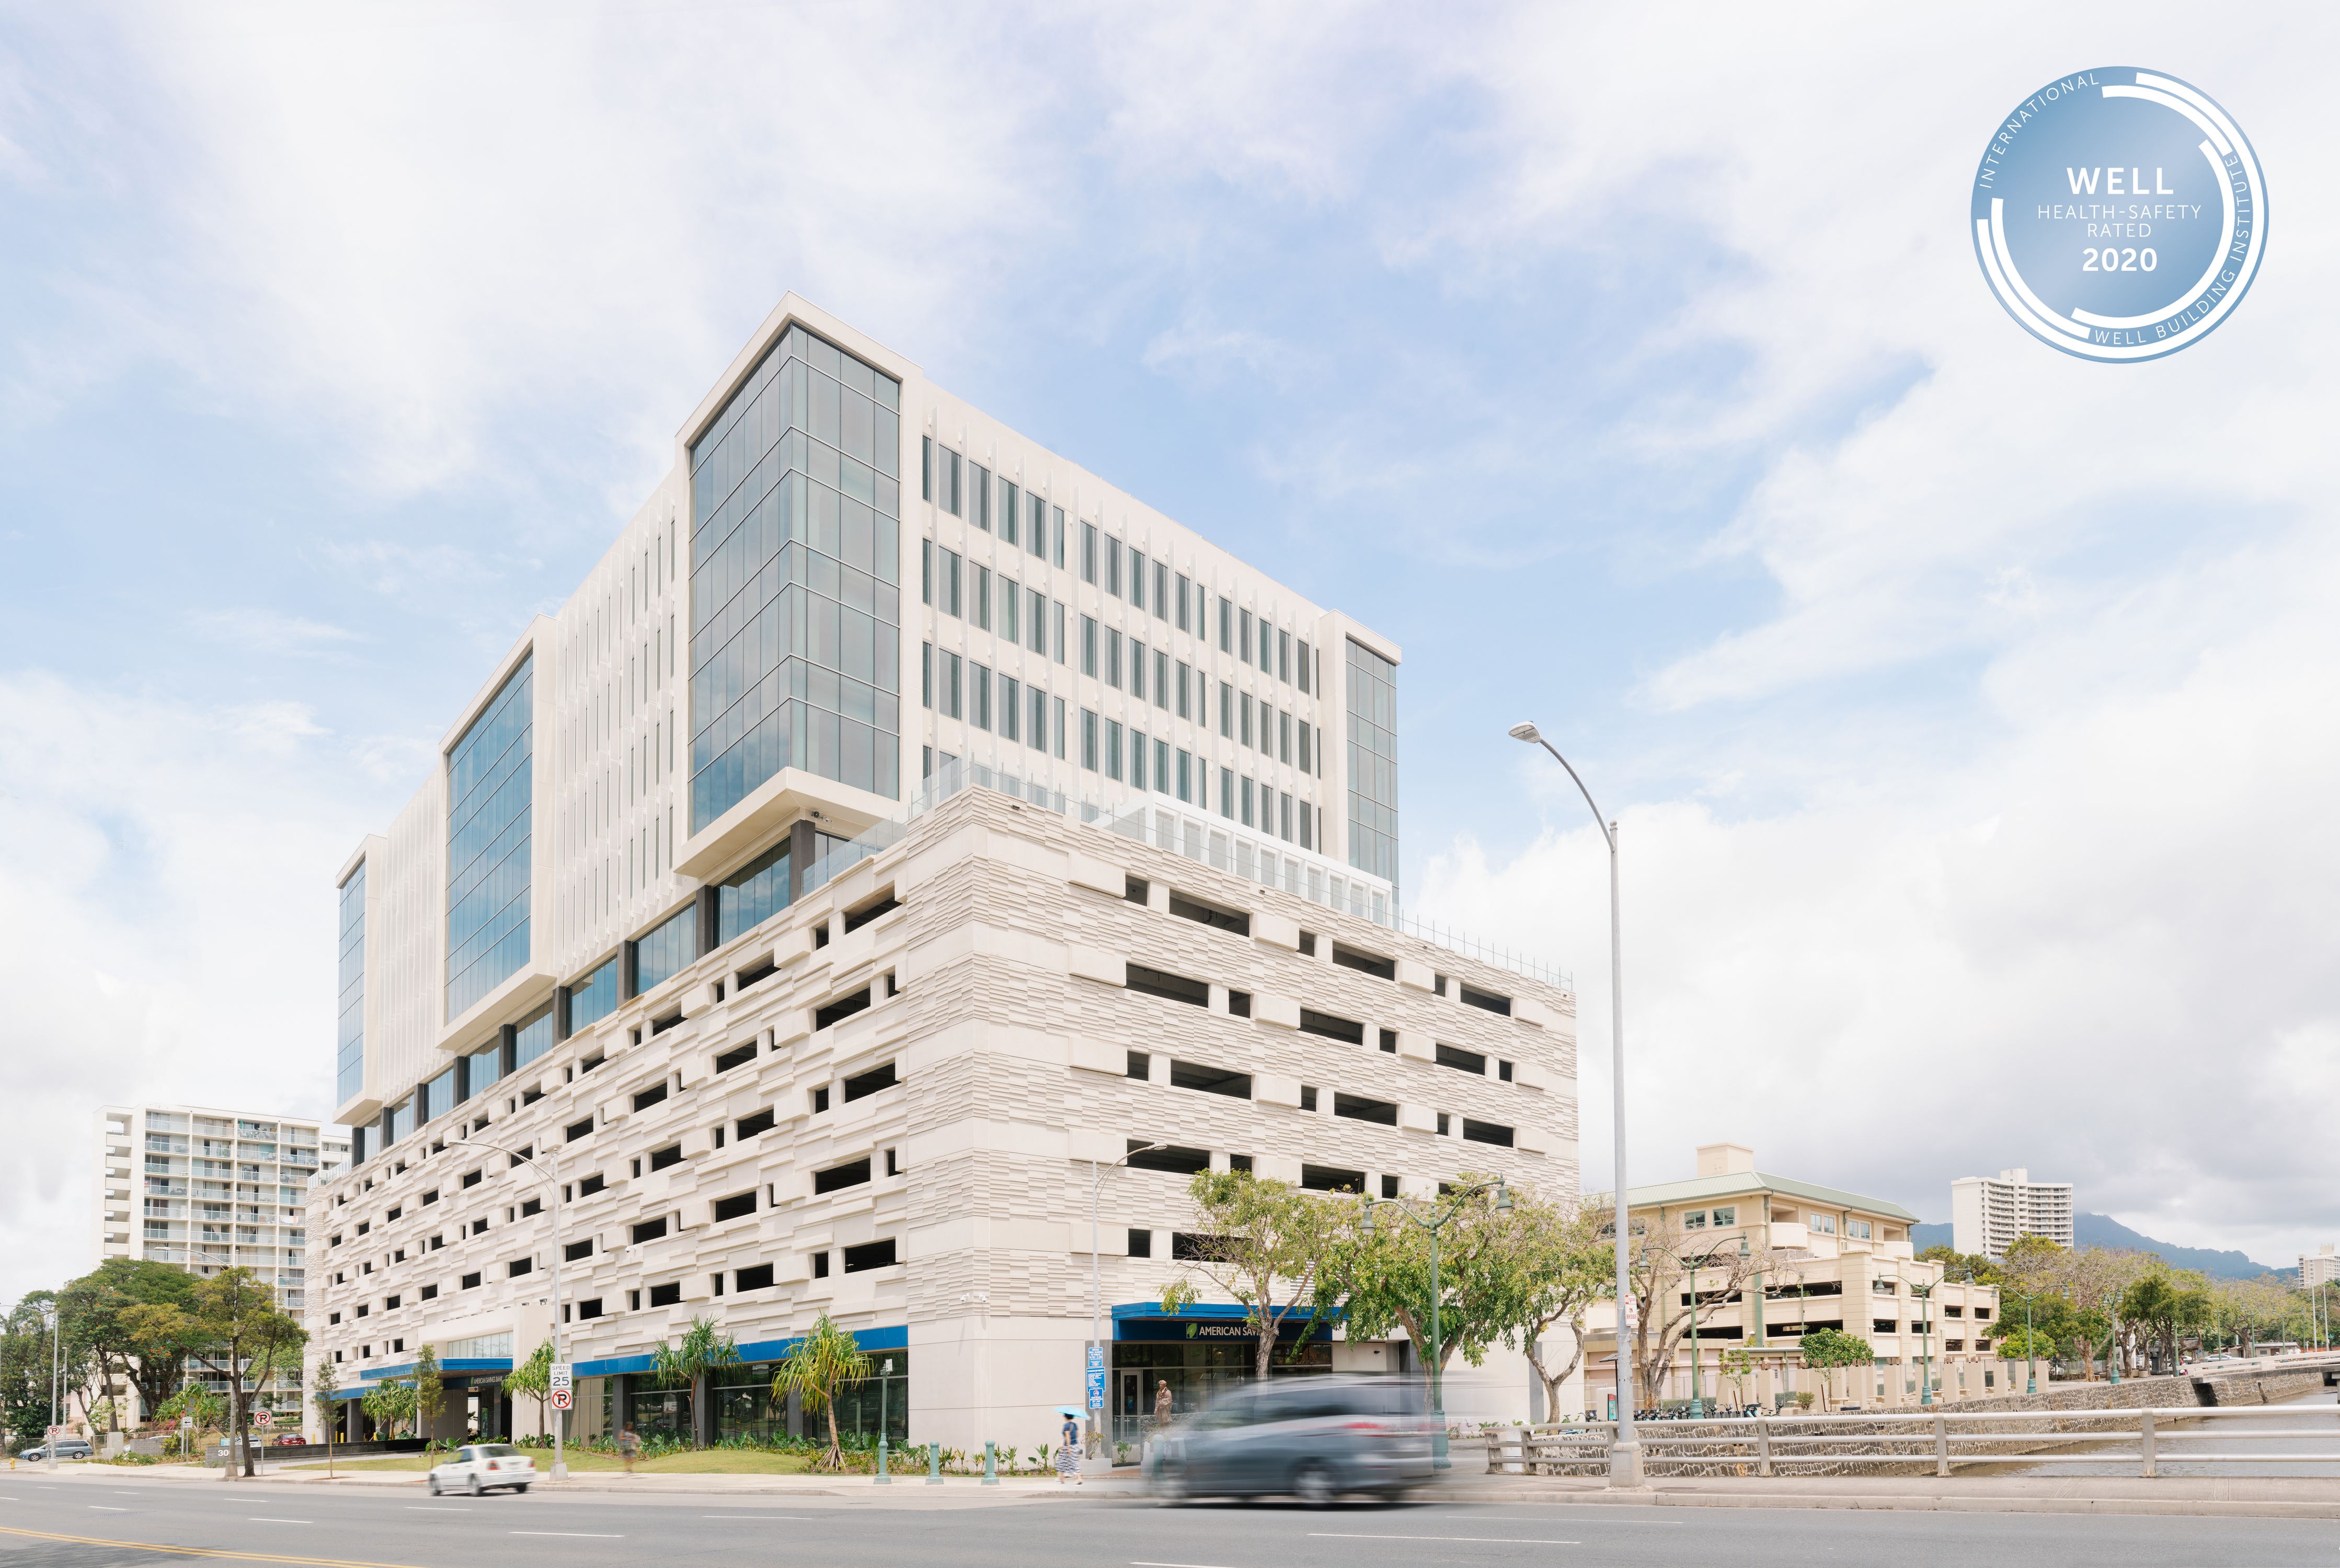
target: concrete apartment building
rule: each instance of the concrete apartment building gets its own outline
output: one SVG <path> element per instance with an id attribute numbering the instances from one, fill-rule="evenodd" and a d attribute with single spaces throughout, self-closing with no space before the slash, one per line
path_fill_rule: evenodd
<path id="1" fill-rule="evenodd" d="M 2303 1255 L 2298 1258 L 2297 1274 L 2301 1287 L 2305 1290 L 2340 1279 L 2340 1256 L 2335 1256 L 2335 1246 L 2323 1243 L 2315 1256 Z"/>
<path id="2" fill-rule="evenodd" d="M 1956 1251 L 1999 1259 L 2023 1236 L 2038 1236 L 2068 1249 L 2074 1246 L 2074 1189 L 2071 1184 L 2031 1182 L 2027 1168 L 2003 1170 L 1997 1178 L 1974 1177 L 1955 1179 L 1951 1190 L 1953 1244 Z"/>
<path id="3" fill-rule="evenodd" d="M 348 1163 L 351 1141 L 345 1130 L 315 1120 L 183 1105 L 106 1106 L 98 1112 L 94 1251 L 97 1259 L 134 1258 L 167 1263 L 205 1277 L 229 1266 L 243 1267 L 276 1288 L 282 1306 L 297 1317 L 305 1311 L 309 1187 L 320 1171 Z M 288 1411 L 300 1408 L 298 1387 L 286 1387 L 271 1403 Z M 124 1410 L 125 1425 L 145 1419 L 145 1411 Z M 117 1386 L 114 1393 L 136 1405 L 135 1390 Z"/>
<path id="4" fill-rule="evenodd" d="M 827 1310 L 890 1371 L 854 1395 L 846 1424 L 957 1446 L 1030 1439 L 1080 1395 L 1090 1318 L 1090 1162 L 1103 1171 L 1098 1249 L 1115 1412 L 1171 1380 L 1186 1405 L 1249 1365 L 1225 1301 L 1163 1316 L 1161 1288 L 1182 1273 L 1187 1174 L 1241 1166 L 1315 1188 L 1423 1195 L 1466 1169 L 1571 1192 L 1576 1185 L 1573 993 L 1564 978 L 1409 935 L 1397 909 L 1396 649 L 925 381 L 917 367 L 791 296 L 768 320 L 678 433 L 675 468 L 570 603 L 531 624 L 445 732 L 441 765 L 383 835 L 365 839 L 342 870 L 338 1122 L 353 1129 L 354 1167 L 312 1202 L 310 1329 L 352 1395 L 432 1346 L 451 1381 L 447 1429 L 534 1430 L 498 1384 L 552 1328 L 554 1264 L 580 1395 L 570 1430 L 768 1432 L 798 1414 L 770 1406 L 768 1363 Z M 650 1350 L 700 1314 L 720 1322 L 747 1363 L 700 1410 L 649 1377 Z M 1514 1420 L 1525 1412 L 1525 1366 L 1500 1360 L 1453 1397 Z M 1405 1347 L 1330 1340 L 1300 1351 L 1301 1367 L 1403 1366 Z"/>
<path id="5" fill-rule="evenodd" d="M 1698 1327 L 1696 1389 L 1708 1403 L 1779 1405 L 1807 1392 L 1825 1409 L 1822 1375 L 1801 1363 L 1797 1342 L 1807 1331 L 1827 1326 L 1869 1341 L 1876 1365 L 1839 1369 L 1832 1377 L 1836 1401 L 1891 1409 L 1920 1402 L 1920 1376 L 1931 1376 L 1936 1403 L 2008 1392 L 1993 1347 L 1998 1307 L 1996 1287 L 1944 1282 L 1942 1265 L 1916 1259 L 1909 1232 L 1917 1217 L 1889 1201 L 1756 1170 L 1751 1149 L 1719 1143 L 1699 1148 L 1695 1178 L 1630 1189 L 1629 1210 L 1633 1226 L 1691 1257 L 1738 1256 L 1741 1245 L 1775 1264 L 1760 1275 L 1760 1292 L 1742 1287 L 1701 1308 Z M 1583 1386 L 1594 1416 L 1610 1415 L 1616 1386 L 1616 1325 L 1613 1307 L 1601 1303 L 1588 1318 Z M 1687 1401 L 1693 1392 L 1692 1350 L 1686 1337 L 1674 1357 L 1661 1397 Z M 1734 1378 L 1725 1373 L 1725 1352 L 1751 1352 L 1752 1371 Z"/>

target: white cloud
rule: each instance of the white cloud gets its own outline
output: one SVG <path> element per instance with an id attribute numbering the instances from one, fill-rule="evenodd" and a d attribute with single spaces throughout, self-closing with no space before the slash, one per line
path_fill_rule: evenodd
<path id="1" fill-rule="evenodd" d="M 289 1114 L 322 1114 L 327 1108 L 332 961 L 331 877 L 363 825 L 383 808 L 337 787 L 316 726 L 289 704 L 213 710 L 30 671 L 0 680 L 0 989 L 12 999 L 0 1034 L 7 1091 L 0 1109 L 0 1301 L 92 1266 L 96 1109 L 134 1095 Z"/>
<path id="2" fill-rule="evenodd" d="M 252 653 L 269 655 L 313 655 L 331 651 L 343 645 L 364 640 L 361 633 L 300 616 L 263 609 L 249 608 L 232 610 L 203 610 L 188 615 L 189 628 L 206 639 Z"/>

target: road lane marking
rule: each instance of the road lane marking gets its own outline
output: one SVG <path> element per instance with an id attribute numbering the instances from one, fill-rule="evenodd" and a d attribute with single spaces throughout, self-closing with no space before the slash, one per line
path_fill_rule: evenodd
<path id="1" fill-rule="evenodd" d="M 312 1524 L 313 1521 L 264 1516 L 247 1516 L 247 1522 L 289 1523 L 302 1524 Z"/>
<path id="2" fill-rule="evenodd" d="M 727 1514 L 700 1515 L 701 1519 L 717 1520 L 739 1519 L 743 1520 L 771 1519 L 801 1522 L 817 1522 L 815 1516 L 800 1516 L 763 1514 Z"/>
<path id="3" fill-rule="evenodd" d="M 406 1511 L 463 1512 L 469 1512 L 473 1510 L 465 1506 L 440 1505 L 406 1505 Z"/>
<path id="4" fill-rule="evenodd" d="M 567 1532 L 511 1531 L 510 1534 L 530 1536 L 544 1536 L 570 1538 L 623 1539 L 624 1535 L 620 1533 Z"/>
<path id="5" fill-rule="evenodd" d="M 131 1510 L 107 1505 L 85 1505 L 93 1511 L 123 1512 L 128 1512 Z"/>
<path id="6" fill-rule="evenodd" d="M 1159 1563 L 1150 1563 L 1140 1560 L 1132 1560 L 1131 1568 L 1225 1568 L 1225 1565 Z"/>
<path id="7" fill-rule="evenodd" d="M 1485 1547 L 1581 1547 L 1581 1540 L 1549 1540 L 1542 1535 L 1368 1535 L 1363 1531 L 1307 1531 L 1313 1535 L 1321 1535 L 1328 1540 L 1473 1540 Z"/>
<path id="8" fill-rule="evenodd" d="M 267 1553 L 250 1551 L 194 1547 L 105 1538 L 95 1538 L 0 1526 L 0 1533 L 74 1543 L 98 1545 L 194 1557 L 301 1565 L 310 1568 L 412 1568 L 407 1565 L 306 1556 Z"/>

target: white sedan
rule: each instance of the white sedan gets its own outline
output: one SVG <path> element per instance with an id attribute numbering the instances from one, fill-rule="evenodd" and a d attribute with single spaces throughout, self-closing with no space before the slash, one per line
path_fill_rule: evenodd
<path id="1" fill-rule="evenodd" d="M 434 1497 L 447 1491 L 466 1491 L 475 1497 L 494 1487 L 508 1487 L 523 1494 L 538 1477 L 533 1460 L 508 1444 L 482 1444 L 461 1447 L 449 1462 L 437 1465 L 428 1473 L 428 1490 Z"/>

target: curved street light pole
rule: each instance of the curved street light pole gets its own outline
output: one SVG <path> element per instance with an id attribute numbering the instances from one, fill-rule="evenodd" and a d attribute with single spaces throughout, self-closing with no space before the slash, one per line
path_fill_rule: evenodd
<path id="1" fill-rule="evenodd" d="M 464 1139 L 465 1145 L 503 1152 L 516 1163 L 510 1169 L 525 1164 L 533 1178 L 546 1185 L 548 1204 L 552 1214 L 552 1239 L 550 1261 L 552 1292 L 551 1335 L 554 1365 L 562 1364 L 561 1321 L 563 1305 L 560 1272 L 562 1253 L 560 1190 L 558 1180 L 557 1156 L 533 1150 L 524 1158 L 509 1149 L 477 1138 Z M 563 1439 L 564 1419 L 553 1422 L 554 1460 L 551 1474 L 556 1480 L 568 1478 Z M 693 1411 L 694 1423 L 700 1419 L 700 1413 Z M 546 1163 L 540 1168 L 537 1162 L 540 1156 Z"/>
<path id="2" fill-rule="evenodd" d="M 1603 816 L 1580 775 L 1531 722 L 1522 722 L 1508 731 L 1513 738 L 1542 746 L 1566 770 L 1586 801 L 1606 841 L 1610 856 L 1612 1004 L 1612 1080 L 1617 1351 L 1621 1391 L 1625 1382 L 1628 1321 L 1631 1303 L 1621 981 L 1621 912 L 1617 825 Z M 1632 1420 L 1631 1397 L 1620 1395 L 1616 1436 L 1610 1454 L 1610 1485 L 1617 1487 L 1639 1487 L 1642 1481 L 1640 1446 Z"/>

